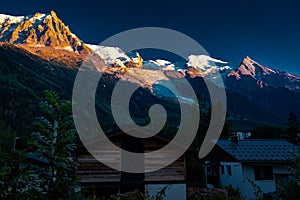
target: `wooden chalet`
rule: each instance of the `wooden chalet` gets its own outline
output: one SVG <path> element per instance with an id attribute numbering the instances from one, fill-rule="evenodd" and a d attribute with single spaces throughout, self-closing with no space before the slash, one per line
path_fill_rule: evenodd
<path id="1" fill-rule="evenodd" d="M 79 164 L 76 175 L 80 180 L 82 191 L 86 191 L 89 195 L 93 194 L 97 196 L 106 198 L 113 194 L 125 193 L 131 191 L 138 190 L 143 193 L 147 190 L 150 194 L 154 194 L 164 187 L 169 185 L 167 192 L 167 199 L 172 199 L 180 197 L 180 199 L 186 199 L 186 171 L 185 156 L 182 156 L 177 160 L 168 166 L 162 169 L 153 172 L 140 174 L 120 172 L 105 165 L 100 162 L 91 155 L 83 145 L 81 145 L 76 150 L 78 162 Z M 109 139 L 116 145 L 127 151 L 140 152 L 148 152 L 159 149 L 169 143 L 169 140 L 162 137 L 155 136 L 147 139 L 140 139 L 132 137 L 123 132 L 121 132 L 110 135 Z M 108 150 L 109 154 L 106 159 L 115 160 L 117 162 L 120 152 L 116 152 Z M 164 155 L 160 155 L 160 157 L 154 158 L 153 156 L 153 162 L 154 162 L 160 159 L 164 159 Z"/>

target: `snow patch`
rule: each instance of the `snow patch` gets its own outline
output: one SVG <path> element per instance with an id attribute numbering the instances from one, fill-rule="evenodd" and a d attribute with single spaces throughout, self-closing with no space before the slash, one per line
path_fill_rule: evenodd
<path id="1" fill-rule="evenodd" d="M 203 69 L 208 66 L 210 66 L 209 62 L 219 63 L 223 64 L 227 64 L 227 62 L 212 58 L 206 55 L 190 55 L 188 58 L 188 60 L 187 65 L 190 66 L 195 67 L 193 68 Z"/>
<path id="2" fill-rule="evenodd" d="M 157 69 L 168 70 L 175 70 L 175 68 L 174 63 L 173 65 L 170 61 L 159 59 L 155 60 L 144 61 L 143 66 L 143 68 L 151 69 L 155 69 L 159 70 Z"/>
<path id="3" fill-rule="evenodd" d="M 24 16 L 13 16 L 4 14 L 0 14 L 0 22 L 2 23 L 8 19 L 11 23 L 17 23 L 21 22 L 24 18 Z"/>
<path id="4" fill-rule="evenodd" d="M 230 70 L 232 68 L 229 66 L 221 66 L 223 67 L 219 67 L 219 70 L 223 71 L 224 70 Z"/>
<path id="5" fill-rule="evenodd" d="M 73 51 L 73 48 L 71 46 L 67 46 L 67 47 L 62 48 L 69 51 Z"/>
<path id="6" fill-rule="evenodd" d="M 43 20 L 45 18 L 46 14 L 38 13 L 36 14 L 28 20 L 33 23 L 34 23 L 34 22 Z"/>
<path id="7" fill-rule="evenodd" d="M 166 66 L 171 64 L 171 62 L 166 60 L 158 59 L 157 58 L 156 63 L 157 63 L 162 66 Z"/>
<path id="8" fill-rule="evenodd" d="M 171 65 L 167 65 L 167 66 L 162 69 L 164 70 L 175 70 L 175 65 L 173 64 L 169 64 Z"/>
<path id="9" fill-rule="evenodd" d="M 89 48 L 99 55 L 105 62 L 108 65 L 110 65 L 116 62 L 117 59 L 122 62 L 130 60 L 130 59 L 126 54 L 124 51 L 117 47 L 112 47 L 95 45 L 91 44 L 86 44 Z"/>
<path id="10" fill-rule="evenodd" d="M 148 69 L 157 70 L 161 69 L 161 66 L 156 62 L 152 60 L 148 60 L 150 61 L 144 61 L 143 65 L 143 69 Z"/>

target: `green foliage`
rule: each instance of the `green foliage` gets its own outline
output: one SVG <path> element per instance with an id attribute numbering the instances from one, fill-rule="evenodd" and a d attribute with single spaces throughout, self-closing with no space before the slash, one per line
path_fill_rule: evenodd
<path id="1" fill-rule="evenodd" d="M 34 178 L 30 169 L 28 165 L 23 164 L 25 156 L 25 153 L 22 151 L 13 150 L 10 152 L 1 152 L 0 155 L 0 199 L 31 199 L 29 189 L 32 182 Z"/>
<path id="2" fill-rule="evenodd" d="M 258 185 L 252 180 L 248 178 L 248 181 L 251 185 L 254 191 L 255 199 L 258 200 L 262 200 L 264 199 L 263 194 L 263 192 L 259 185 Z"/>
<path id="3" fill-rule="evenodd" d="M 142 200 L 146 199 L 144 195 L 145 194 L 143 194 L 139 191 L 132 191 L 134 192 L 129 192 L 124 194 L 116 195 L 112 195 L 111 198 L 113 200 Z"/>
<path id="4" fill-rule="evenodd" d="M 219 192 L 221 191 L 213 193 L 205 194 L 196 194 L 188 198 L 190 200 L 227 200 L 227 197 L 225 193 L 223 192 Z"/>
<path id="5" fill-rule="evenodd" d="M 200 101 L 200 97 L 198 97 L 199 103 L 200 116 L 200 120 L 198 130 L 196 137 L 193 142 L 192 147 L 196 148 L 196 150 L 200 149 L 200 148 L 205 137 L 207 132 L 210 121 L 211 115 L 211 108 L 205 103 Z"/>
<path id="6" fill-rule="evenodd" d="M 75 144 L 75 133 L 71 112 L 71 102 L 60 100 L 58 94 L 52 91 L 45 91 L 45 100 L 40 105 L 43 116 L 38 118 L 37 119 L 34 124 L 36 131 L 32 133 L 32 137 L 29 143 L 30 150 L 35 155 L 41 159 L 44 159 L 47 163 L 47 167 L 41 167 L 37 169 L 35 173 L 37 177 L 36 185 L 35 186 L 36 190 L 39 194 L 38 198 L 49 199 L 69 199 L 74 197 L 75 191 L 77 184 L 77 180 L 75 176 L 75 171 L 77 164 L 74 154 Z"/>
<path id="7" fill-rule="evenodd" d="M 130 192 L 123 194 L 117 195 L 113 195 L 111 196 L 111 200 L 163 200 L 166 195 L 166 191 L 169 189 L 170 185 L 168 185 L 166 186 L 161 188 L 156 194 L 151 196 L 148 192 L 149 191 L 144 192 L 146 193 L 144 194 L 137 190 L 135 191 Z"/>
<path id="8" fill-rule="evenodd" d="M 287 122 L 287 127 L 288 125 L 287 131 L 288 141 L 290 141 L 290 142 L 298 145 L 299 143 L 300 145 L 300 135 L 299 137 L 300 131 L 300 124 L 298 118 L 295 113 L 291 112 L 288 117 Z"/>
<path id="9" fill-rule="evenodd" d="M 231 137 L 232 135 L 232 130 L 231 132 L 232 125 L 231 121 L 228 120 L 228 114 L 226 114 L 226 117 L 224 125 L 222 131 L 220 138 L 225 139 L 227 139 Z"/>
<path id="10" fill-rule="evenodd" d="M 49 89 L 56 91 L 65 98 L 71 95 L 72 87 L 76 72 L 75 70 L 68 69 L 54 63 L 48 62 L 28 52 L 21 48 L 8 44 L 6 45 L 0 45 L 0 99 L 1 103 L 0 108 L 0 119 L 4 121 L 18 133 L 18 136 L 28 136 L 29 129 L 25 127 L 32 123 L 38 112 L 38 103 L 42 98 L 44 90 Z"/>
<path id="11" fill-rule="evenodd" d="M 289 178 L 287 183 L 277 182 L 277 186 L 279 186 L 280 190 L 278 191 L 278 195 L 284 200 L 296 199 L 300 199 L 300 158 L 298 157 L 296 157 L 295 164 L 296 165 L 291 166 L 290 169 L 291 175 Z M 296 156 L 296 152 L 294 152 L 295 156 Z"/>
<path id="12" fill-rule="evenodd" d="M 58 94 L 52 91 L 45 91 L 45 100 L 40 104 L 41 112 L 41 117 L 38 117 L 34 124 L 35 129 L 30 140 L 28 149 L 22 150 L 14 150 L 14 143 L 15 135 L 4 123 L 0 123 L 0 173 L 0 199 L 75 199 L 80 197 L 76 192 L 77 182 L 75 175 L 75 171 L 77 164 L 74 154 L 76 133 L 74 129 L 73 121 L 71 113 L 71 102 L 60 100 Z M 30 155 L 36 159 L 44 162 L 44 165 L 35 165 L 27 161 L 28 155 Z"/>
<path id="13" fill-rule="evenodd" d="M 228 200 L 242 200 L 242 197 L 240 192 L 236 189 L 231 186 L 233 185 L 228 185 L 230 186 L 226 186 L 225 189 L 227 190 L 228 194 Z"/>
<path id="14" fill-rule="evenodd" d="M 15 140 L 15 133 L 6 125 L 2 122 L 0 120 L 0 152 L 9 152 L 13 149 Z"/>
<path id="15" fill-rule="evenodd" d="M 29 167 L 21 164 L 25 157 L 25 152 L 18 150 L 14 150 L 14 146 L 15 134 L 11 129 L 2 122 L 0 122 L 0 199 L 23 199 L 27 194 L 26 190 L 28 186 L 28 182 L 31 179 Z"/>
<path id="16" fill-rule="evenodd" d="M 300 199 L 300 189 L 299 182 L 298 184 L 295 180 L 291 180 L 286 184 L 285 185 L 281 184 L 281 191 L 279 193 L 280 198 L 283 200 L 296 200 Z"/>
<path id="17" fill-rule="evenodd" d="M 202 164 L 203 166 L 203 160 L 200 160 L 198 156 L 199 151 L 207 131 L 210 119 L 210 115 L 209 108 L 205 103 L 201 102 L 200 102 L 199 106 L 200 114 L 200 120 L 198 129 L 197 134 L 190 148 L 186 151 L 185 156 L 186 154 L 186 168 L 187 184 L 190 186 L 204 186 L 204 182 L 203 171 Z"/>
<path id="18" fill-rule="evenodd" d="M 187 185 L 189 186 L 193 186 L 198 187 L 203 186 L 204 188 L 205 184 L 204 181 L 202 164 L 203 161 L 199 159 L 198 155 L 199 151 L 187 150 L 186 154 L 185 152 L 186 158 L 186 173 Z"/>
<path id="19" fill-rule="evenodd" d="M 285 139 L 285 130 L 283 128 L 269 125 L 262 125 L 254 128 L 251 134 L 251 139 Z"/>

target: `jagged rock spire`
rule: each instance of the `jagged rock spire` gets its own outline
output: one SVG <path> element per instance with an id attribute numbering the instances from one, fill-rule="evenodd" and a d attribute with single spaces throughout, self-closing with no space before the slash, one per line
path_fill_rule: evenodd
<path id="1" fill-rule="evenodd" d="M 33 15 L 29 16 L 19 17 L 7 16 L 6 21 L 0 21 L 0 42 L 8 42 L 14 44 L 25 44 L 31 46 L 46 46 L 58 48 L 64 48 L 79 53 L 83 49 L 87 49 L 83 42 L 74 34 L 70 30 L 68 26 L 66 26 L 53 10 L 48 14 L 43 14 L 38 12 Z"/>

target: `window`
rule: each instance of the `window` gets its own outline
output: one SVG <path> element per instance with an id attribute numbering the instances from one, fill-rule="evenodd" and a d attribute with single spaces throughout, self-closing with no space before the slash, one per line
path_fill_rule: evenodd
<path id="1" fill-rule="evenodd" d="M 232 174 L 232 170 L 230 165 L 227 165 L 227 173 L 230 177 Z"/>
<path id="2" fill-rule="evenodd" d="M 256 166 L 258 167 L 254 167 L 255 180 L 273 180 L 273 168 L 270 166 Z"/>
<path id="3" fill-rule="evenodd" d="M 223 176 L 225 174 L 225 170 L 224 165 L 220 165 L 221 173 Z"/>

